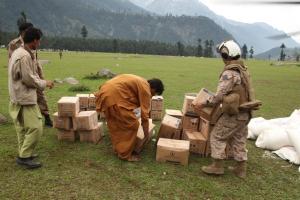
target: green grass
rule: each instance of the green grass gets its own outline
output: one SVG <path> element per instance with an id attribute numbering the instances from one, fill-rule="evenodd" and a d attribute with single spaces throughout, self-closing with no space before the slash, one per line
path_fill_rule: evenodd
<path id="1" fill-rule="evenodd" d="M 38 146 L 40 161 L 44 164 L 43 168 L 33 171 L 24 170 L 15 164 L 15 158 L 17 154 L 17 140 L 15 130 L 11 121 L 6 125 L 0 126 L 0 199 L 124 199 L 300 199 L 299 187 L 300 183 L 300 177 L 297 168 L 280 159 L 270 159 L 262 157 L 264 150 L 256 148 L 253 142 L 249 141 L 247 147 L 249 151 L 248 172 L 248 177 L 246 181 L 240 180 L 227 171 L 223 177 L 213 177 L 205 175 L 199 170 L 201 166 L 207 164 L 211 160 L 191 154 L 188 167 L 166 163 L 156 163 L 155 158 L 155 146 L 153 142 L 146 147 L 142 154 L 142 161 L 138 163 L 130 163 L 119 160 L 113 153 L 110 141 L 107 136 L 99 145 L 77 143 L 59 142 L 56 137 L 56 129 L 44 128 L 44 134 Z M 217 85 L 218 77 L 223 65 L 220 59 L 210 59 L 183 57 L 135 55 L 119 54 L 66 52 L 60 61 L 58 53 L 46 52 L 39 53 L 40 59 L 50 60 L 49 64 L 44 65 L 44 72 L 47 79 L 64 78 L 72 76 L 79 80 L 81 84 L 88 86 L 93 93 L 105 80 L 88 80 L 83 78 L 86 74 L 95 73 L 103 68 L 108 68 L 117 73 L 132 73 L 148 78 L 156 77 L 162 79 L 165 84 L 165 108 L 181 109 L 183 101 L 183 94 L 189 92 L 198 92 L 203 86 L 214 92 Z M 272 66 L 266 61 L 247 61 L 252 76 L 257 98 L 263 101 L 263 108 L 256 112 L 256 116 L 271 118 L 287 116 L 295 109 L 299 107 L 300 68 L 296 66 L 276 67 Z M 6 50 L 0 50 L 0 112 L 8 117 L 7 62 L 7 54 Z M 46 91 L 51 113 L 57 111 L 56 103 L 61 96 L 73 95 L 77 93 L 69 91 L 70 85 L 66 84 L 56 84 L 54 89 Z"/>

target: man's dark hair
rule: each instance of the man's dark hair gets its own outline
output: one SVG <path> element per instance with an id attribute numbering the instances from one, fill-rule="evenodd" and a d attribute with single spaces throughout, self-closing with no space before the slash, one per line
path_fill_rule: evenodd
<path id="1" fill-rule="evenodd" d="M 25 31 L 29 28 L 33 27 L 33 24 L 32 23 L 24 22 L 26 23 L 22 23 L 19 27 L 19 34 L 20 34 L 24 31 Z"/>
<path id="2" fill-rule="evenodd" d="M 40 40 L 43 35 L 42 31 L 39 29 L 32 27 L 30 28 L 28 28 L 25 32 L 24 38 L 23 39 L 25 44 L 33 42 L 35 40 Z"/>
<path id="3" fill-rule="evenodd" d="M 158 95 L 161 95 L 162 94 L 164 90 L 164 86 L 161 80 L 156 78 L 154 78 L 149 80 L 148 81 L 149 85 L 150 83 L 150 88 L 155 90 Z"/>

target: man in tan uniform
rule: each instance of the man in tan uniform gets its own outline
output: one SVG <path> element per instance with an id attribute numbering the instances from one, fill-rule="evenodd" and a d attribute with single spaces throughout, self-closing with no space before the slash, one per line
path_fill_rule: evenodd
<path id="1" fill-rule="evenodd" d="M 10 59 L 13 52 L 19 47 L 24 45 L 23 38 L 26 30 L 29 28 L 33 27 L 33 24 L 31 23 L 23 23 L 25 24 L 21 24 L 19 28 L 19 37 L 11 41 L 8 45 L 8 55 L 9 59 Z M 45 95 L 43 91 L 39 89 L 37 89 L 38 104 L 42 114 L 44 116 L 45 120 L 45 125 L 49 127 L 52 127 L 53 125 L 52 121 L 50 117 L 49 110 L 47 102 Z M 45 80 L 44 77 L 42 67 L 39 63 L 37 57 L 37 53 L 35 50 L 35 60 L 34 62 L 37 66 L 37 72 L 40 78 L 44 80 Z"/>
<path id="2" fill-rule="evenodd" d="M 156 94 L 161 95 L 164 89 L 163 83 L 158 79 L 146 80 L 138 76 L 129 74 L 123 74 L 117 76 L 100 86 L 99 91 L 95 94 L 96 98 L 96 108 L 98 112 L 104 112 L 107 122 L 114 151 L 117 153 L 119 158 L 128 161 L 137 161 L 140 159 L 136 152 L 133 152 L 136 144 L 137 133 L 139 126 L 139 122 L 134 113 L 134 109 L 141 107 L 141 121 L 145 137 L 149 138 L 149 121 L 148 123 L 151 97 Z"/>
<path id="3" fill-rule="evenodd" d="M 37 105 L 37 89 L 44 90 L 46 87 L 53 88 L 53 82 L 40 79 L 39 75 L 37 73 L 37 66 L 35 63 L 35 55 L 31 52 L 38 48 L 40 44 L 40 39 L 42 36 L 41 30 L 32 27 L 27 29 L 24 35 L 24 45 L 20 47 L 13 52 L 9 61 L 8 73 L 10 101 L 9 112 L 13 120 L 16 130 L 18 138 L 19 151 L 19 155 L 16 161 L 18 165 L 24 166 L 29 169 L 32 169 L 41 167 L 40 163 L 34 160 L 35 156 L 34 151 L 40 137 L 41 137 L 43 129 L 42 124 L 42 119 L 40 111 Z"/>
<path id="4" fill-rule="evenodd" d="M 246 143 L 248 130 L 247 129 L 247 125 L 251 117 L 251 110 L 243 110 L 239 109 L 239 106 L 244 103 L 252 101 L 254 98 L 249 75 L 246 67 L 241 60 L 239 60 L 241 53 L 240 48 L 234 41 L 230 40 L 222 43 L 217 50 L 221 55 L 225 64 L 223 71 L 221 74 L 216 94 L 207 100 L 206 104 L 196 106 L 196 109 L 200 109 L 205 106 L 220 106 L 222 113 L 211 133 L 210 141 L 211 149 L 211 157 L 213 158 L 213 162 L 211 165 L 202 167 L 202 171 L 208 174 L 214 174 L 219 175 L 224 174 L 223 160 L 226 158 L 225 151 L 227 143 L 232 148 L 233 158 L 237 163 L 236 167 L 230 167 L 238 177 L 245 178 L 246 176 L 246 164 L 247 156 Z"/>

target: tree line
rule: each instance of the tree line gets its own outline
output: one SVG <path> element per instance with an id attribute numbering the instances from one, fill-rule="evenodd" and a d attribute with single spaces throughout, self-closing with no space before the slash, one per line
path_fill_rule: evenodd
<path id="1" fill-rule="evenodd" d="M 114 39 L 98 39 L 86 38 L 86 34 L 85 32 L 83 38 L 73 37 L 57 37 L 47 36 L 43 37 L 40 48 L 45 49 L 61 50 L 80 51 L 106 52 L 119 53 L 129 53 L 142 54 L 161 55 L 184 56 L 211 57 L 214 57 L 214 42 L 211 40 L 206 40 L 202 45 L 201 39 L 198 40 L 198 44 L 194 46 L 182 44 L 184 43 L 179 40 L 176 44 L 159 42 L 159 41 L 134 40 Z M 5 46 L 13 39 L 17 37 L 17 33 L 9 33 L 0 31 L 0 44 L 5 45 Z"/>

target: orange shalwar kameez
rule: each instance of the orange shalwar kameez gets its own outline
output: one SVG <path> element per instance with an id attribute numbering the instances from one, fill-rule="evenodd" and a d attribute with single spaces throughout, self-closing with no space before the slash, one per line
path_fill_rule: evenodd
<path id="1" fill-rule="evenodd" d="M 133 111 L 136 108 L 141 107 L 141 112 L 142 126 L 149 127 L 148 121 L 150 108 L 151 92 L 149 83 L 144 79 L 138 76 L 129 74 L 123 74 L 117 76 L 103 84 L 95 94 L 96 98 L 96 107 L 97 111 L 105 112 L 107 123 L 114 151 L 117 153 L 119 158 L 127 160 L 132 157 L 131 156 L 136 144 L 136 138 L 139 125 L 138 120 Z"/>

